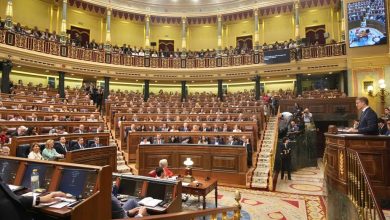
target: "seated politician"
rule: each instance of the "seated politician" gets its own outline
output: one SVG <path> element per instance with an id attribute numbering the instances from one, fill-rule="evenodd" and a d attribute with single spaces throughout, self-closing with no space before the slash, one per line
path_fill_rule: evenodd
<path id="1" fill-rule="evenodd" d="M 77 142 L 73 143 L 71 147 L 70 145 L 70 150 L 72 151 L 76 150 L 85 149 L 84 141 L 83 137 L 79 137 L 77 140 Z"/>
<path id="2" fill-rule="evenodd" d="M 132 199 L 130 199 L 127 201 L 122 205 L 120 201 L 113 195 L 111 195 L 112 215 L 111 219 L 124 219 L 129 217 L 140 218 L 148 215 L 146 207 L 141 207 L 136 200 Z"/>
<path id="3" fill-rule="evenodd" d="M 367 98 L 365 97 L 358 97 L 356 100 L 356 106 L 359 111 L 361 111 L 361 113 L 358 127 L 356 128 L 351 128 L 347 131 L 349 132 L 353 132 L 366 135 L 378 135 L 378 119 L 377 115 L 373 109 L 369 106 L 369 102 Z"/>
<path id="4" fill-rule="evenodd" d="M 168 169 L 168 161 L 165 159 L 161 159 L 159 162 L 159 168 L 160 166 L 163 170 L 164 174 L 164 176 L 168 178 L 173 176 L 174 175 L 172 171 Z M 156 170 L 153 170 L 148 173 L 148 175 L 151 177 L 157 177 L 157 175 Z"/>

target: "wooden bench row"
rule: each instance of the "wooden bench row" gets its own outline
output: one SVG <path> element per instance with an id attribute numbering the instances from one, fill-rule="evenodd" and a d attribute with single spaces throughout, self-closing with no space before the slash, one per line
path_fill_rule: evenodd
<path id="1" fill-rule="evenodd" d="M 252 148 L 252 152 L 255 147 L 254 142 L 254 137 L 252 132 L 241 132 L 237 133 L 229 132 L 133 132 L 129 134 L 127 140 L 127 145 L 121 149 L 128 153 L 129 162 L 136 162 L 136 152 L 137 148 L 140 143 L 141 138 L 153 137 L 152 138 L 157 136 L 157 134 L 161 134 L 161 138 L 165 140 L 165 143 L 169 143 L 168 140 L 171 136 L 180 137 L 191 137 L 193 143 L 198 143 L 199 140 L 203 135 L 211 140 L 215 137 L 218 136 L 226 142 L 229 136 L 241 137 L 245 135 L 249 139 L 251 143 Z"/>
<path id="2" fill-rule="evenodd" d="M 6 101 L 2 101 L 3 105 L 3 107 L 5 107 L 8 109 L 18 109 L 18 106 L 19 105 L 21 105 L 23 109 L 19 109 L 20 110 L 30 110 L 34 108 L 36 108 L 39 110 L 45 111 L 49 111 L 51 105 L 52 106 L 53 106 L 55 112 L 59 112 L 63 111 L 64 106 L 67 110 L 73 109 L 71 110 L 76 110 L 79 112 L 95 112 L 96 110 L 96 106 L 92 105 L 81 105 L 61 104 L 42 103 L 28 102 L 22 102 Z"/>
<path id="3" fill-rule="evenodd" d="M 115 113 L 114 119 L 111 123 L 111 128 L 114 128 L 115 134 L 119 133 L 119 122 L 129 122 L 134 121 L 132 116 L 136 115 L 137 121 L 151 122 L 151 118 L 154 122 L 158 117 L 162 120 L 159 122 L 163 123 L 167 122 L 167 116 L 171 121 L 175 121 L 178 116 L 181 120 L 182 123 L 187 117 L 192 120 L 190 121 L 197 122 L 197 119 L 200 119 L 199 123 L 207 123 L 209 124 L 215 122 L 216 118 L 217 118 L 217 114 L 162 114 L 147 114 L 119 113 Z M 243 113 L 241 118 L 246 119 L 243 121 L 253 121 L 252 117 L 254 116 L 259 124 L 263 123 L 264 118 L 262 114 Z M 236 121 L 238 118 L 240 113 L 231 113 L 229 114 L 219 114 L 219 119 L 221 122 Z M 237 121 L 238 125 L 241 121 Z"/>
<path id="4" fill-rule="evenodd" d="M 0 113 L 1 119 L 9 120 L 15 116 L 20 115 L 23 119 L 27 121 L 31 121 L 32 115 L 34 113 L 37 117 L 38 121 L 48 121 L 52 120 L 53 116 L 56 115 L 59 117 L 59 120 L 64 121 L 68 116 L 71 122 L 72 121 L 80 121 L 83 116 L 87 118 L 88 118 L 92 115 L 94 115 L 95 119 L 99 119 L 100 114 L 97 112 L 52 112 L 34 111 L 18 110 L 4 109 L 0 109 Z"/>
<path id="5" fill-rule="evenodd" d="M 140 108 L 138 107 L 134 108 L 124 107 L 116 107 L 111 106 L 111 110 L 110 111 L 106 111 L 106 115 L 109 123 L 111 123 L 114 119 L 116 113 L 125 113 L 142 114 L 142 113 L 138 113 Z M 263 107 L 242 107 L 238 108 L 234 107 L 229 107 L 229 113 L 236 113 L 259 114 L 263 114 L 264 110 Z M 163 107 L 165 108 L 160 108 L 161 112 L 163 113 L 178 114 L 175 112 L 181 113 L 183 110 L 183 108 L 167 108 Z M 221 109 L 216 107 L 209 107 L 207 108 L 203 108 L 207 115 L 210 111 L 211 110 L 216 113 L 219 109 L 220 110 L 226 113 L 225 109 Z M 145 112 L 143 113 L 151 114 L 157 114 L 157 109 L 158 108 L 154 107 L 153 108 L 149 108 L 150 113 L 146 111 L 148 109 L 144 108 L 143 108 Z M 197 110 L 200 111 L 200 109 Z M 131 110 L 131 112 L 128 111 Z"/>

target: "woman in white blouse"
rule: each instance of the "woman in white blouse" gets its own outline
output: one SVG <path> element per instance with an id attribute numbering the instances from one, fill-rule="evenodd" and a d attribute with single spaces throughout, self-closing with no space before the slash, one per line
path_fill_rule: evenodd
<path id="1" fill-rule="evenodd" d="M 36 143 L 33 143 L 30 149 L 30 152 L 28 156 L 29 159 L 39 160 L 43 160 L 43 158 L 40 152 L 40 148 L 39 144 L 35 142 Z"/>

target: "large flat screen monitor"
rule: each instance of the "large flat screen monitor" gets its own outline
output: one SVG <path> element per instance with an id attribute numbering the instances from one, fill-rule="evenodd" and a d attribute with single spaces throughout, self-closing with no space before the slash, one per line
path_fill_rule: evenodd
<path id="1" fill-rule="evenodd" d="M 386 0 L 364 0 L 362 1 L 351 2 L 347 4 L 348 33 L 349 35 L 349 45 L 351 48 L 368 46 L 379 45 L 387 44 L 387 28 L 386 5 Z"/>
<path id="2" fill-rule="evenodd" d="M 23 176 L 22 181 L 22 186 L 29 188 L 31 187 L 31 175 L 33 170 L 36 168 L 39 174 L 39 182 L 40 188 L 47 189 L 50 183 L 52 174 L 53 172 L 53 166 L 46 164 L 33 163 L 30 163 L 26 164 L 26 169 Z"/>
<path id="3" fill-rule="evenodd" d="M 290 54 L 290 50 L 288 49 L 283 49 L 279 50 L 276 50 L 264 51 L 264 62 L 267 64 L 273 64 L 284 63 L 288 63 L 291 61 Z"/>
<path id="4" fill-rule="evenodd" d="M 60 183 L 58 189 L 60 191 L 71 194 L 76 197 L 83 198 L 85 198 L 92 194 L 95 186 L 97 175 L 97 174 L 96 170 L 76 169 L 67 168 L 63 168 L 62 170 Z"/>

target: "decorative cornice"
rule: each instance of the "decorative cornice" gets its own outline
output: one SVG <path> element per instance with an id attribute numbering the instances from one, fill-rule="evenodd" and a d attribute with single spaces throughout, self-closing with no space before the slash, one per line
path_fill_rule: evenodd
<path id="1" fill-rule="evenodd" d="M 127 6 L 123 6 L 113 3 L 109 4 L 107 1 L 77 0 L 69 0 L 69 5 L 73 7 L 100 14 L 105 14 L 108 7 L 112 8 L 113 17 L 139 22 L 144 22 L 145 15 L 151 15 L 151 23 L 172 24 L 181 24 L 181 19 L 183 13 L 165 13 L 143 10 L 136 10 L 133 8 Z M 272 1 L 272 5 L 270 2 L 261 3 L 240 7 L 230 10 L 223 10 L 223 22 L 239 20 L 250 18 L 254 15 L 254 9 L 258 9 L 259 15 L 263 17 L 288 13 L 292 13 L 294 6 L 294 0 L 281 0 L 277 1 Z M 215 24 L 217 21 L 217 15 L 222 12 L 216 12 L 214 13 L 185 13 L 187 18 L 188 24 Z M 300 3 L 299 7 L 303 9 L 313 7 L 334 6 L 338 7 L 340 0 L 300 0 L 299 3 Z M 54 0 L 58 2 L 62 0 Z"/>

